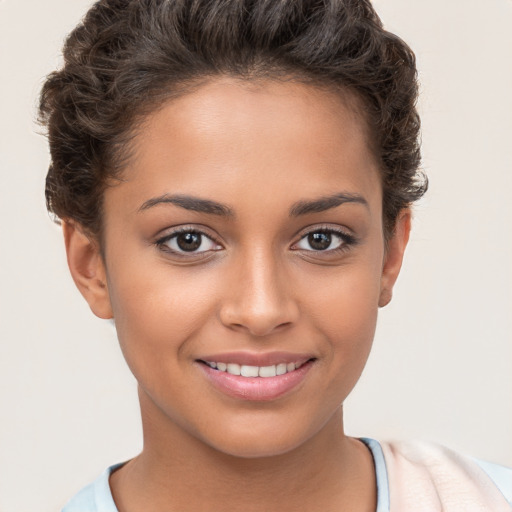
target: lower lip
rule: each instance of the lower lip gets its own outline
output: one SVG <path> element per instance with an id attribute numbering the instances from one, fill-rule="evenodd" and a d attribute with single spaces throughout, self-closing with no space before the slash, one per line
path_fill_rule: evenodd
<path id="1" fill-rule="evenodd" d="M 287 394 L 296 388 L 299 384 L 303 382 L 307 374 L 313 365 L 313 361 L 308 361 L 299 368 L 291 372 L 275 377 L 244 377 L 230 374 L 222 371 L 216 370 L 202 363 L 198 363 L 205 374 L 210 381 L 218 390 L 231 397 L 244 400 L 257 401 L 268 401 L 277 399 Z"/>

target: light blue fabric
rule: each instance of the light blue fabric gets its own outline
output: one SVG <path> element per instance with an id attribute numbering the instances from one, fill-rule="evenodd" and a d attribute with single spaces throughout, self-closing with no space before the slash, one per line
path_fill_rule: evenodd
<path id="1" fill-rule="evenodd" d="M 92 483 L 83 489 L 70 500 L 61 512 L 119 512 L 114 502 L 109 484 L 109 478 L 112 472 L 125 463 L 120 463 L 109 467 Z M 389 484 L 386 464 L 381 446 L 378 441 L 368 438 L 361 438 L 362 442 L 368 447 L 374 460 L 377 488 L 377 507 L 376 512 L 390 512 Z M 475 459 L 474 460 L 497 486 L 510 504 L 512 505 L 512 469 Z"/>
<path id="2" fill-rule="evenodd" d="M 512 507 L 512 469 L 474 458 L 473 459 L 479 466 L 489 477 L 494 482 L 496 486 L 501 492 Z"/>
<path id="3" fill-rule="evenodd" d="M 359 438 L 370 450 L 374 461 L 376 475 L 377 493 L 377 507 L 376 512 L 389 512 L 390 507 L 389 486 L 386 464 L 382 450 L 382 449 L 378 441 L 370 438 Z"/>
<path id="4" fill-rule="evenodd" d="M 92 483 L 83 489 L 71 499 L 63 509 L 62 512 L 119 512 L 114 502 L 109 484 L 110 473 L 125 463 L 119 463 L 109 467 Z"/>

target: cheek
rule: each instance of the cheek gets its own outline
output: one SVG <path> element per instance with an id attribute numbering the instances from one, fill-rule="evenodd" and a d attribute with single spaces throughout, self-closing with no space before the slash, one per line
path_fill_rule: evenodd
<path id="1" fill-rule="evenodd" d="M 377 315 L 380 290 L 380 273 L 377 266 L 372 267 L 364 264 L 354 264 L 344 268 L 340 267 L 337 272 L 330 272 L 325 279 L 318 280 L 315 286 L 309 286 L 310 290 L 308 295 L 307 307 L 311 308 L 311 315 L 320 323 L 319 328 L 323 326 L 322 330 L 332 339 L 341 335 L 348 340 L 367 337 L 368 332 L 372 332 Z"/>
<path id="2" fill-rule="evenodd" d="M 109 280 L 109 291 L 120 345 L 127 362 L 136 377 L 143 379 L 146 373 L 159 373 L 154 369 L 166 366 L 165 372 L 176 358 L 187 358 L 187 347 L 186 340 L 192 338 L 212 314 L 212 281 L 203 279 L 199 271 L 192 277 L 190 271 L 174 272 L 166 265 L 148 265 L 135 267 L 129 264 L 124 266 L 118 265 Z"/>
<path id="3" fill-rule="evenodd" d="M 309 302 L 310 308 L 310 317 L 314 325 L 314 329 L 324 337 L 325 361 L 329 367 L 330 377 L 343 387 L 343 393 L 347 394 L 360 376 L 370 352 L 375 332 L 378 310 L 378 303 L 380 287 L 380 276 L 377 265 L 372 271 L 368 265 L 353 265 L 349 268 L 341 269 L 338 275 L 333 277 L 323 285 L 322 292 L 316 286 Z"/>

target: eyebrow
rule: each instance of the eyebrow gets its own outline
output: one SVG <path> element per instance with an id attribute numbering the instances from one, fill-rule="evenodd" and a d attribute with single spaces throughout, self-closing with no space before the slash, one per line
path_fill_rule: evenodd
<path id="1" fill-rule="evenodd" d="M 358 194 L 342 192 L 329 196 L 325 196 L 309 201 L 302 200 L 293 204 L 289 211 L 290 216 L 295 217 L 306 214 L 322 212 L 346 203 L 359 203 L 369 208 L 368 203 L 364 197 Z"/>
<path id="2" fill-rule="evenodd" d="M 233 209 L 226 205 L 215 201 L 187 195 L 173 195 L 166 194 L 150 199 L 144 202 L 139 209 L 140 212 L 161 204 L 173 204 L 188 210 L 225 217 L 235 217 Z M 365 198 L 357 194 L 341 192 L 330 196 L 324 196 L 317 199 L 307 201 L 301 200 L 293 204 L 288 212 L 291 217 L 297 217 L 303 215 L 322 212 L 336 207 L 346 203 L 358 203 L 363 205 L 369 207 L 368 203 Z"/>
<path id="3" fill-rule="evenodd" d="M 143 211 L 160 204 L 174 204 L 188 210 L 209 214 L 227 217 L 234 217 L 234 212 L 231 208 L 218 202 L 187 195 L 174 195 L 164 194 L 164 195 L 150 199 L 144 202 L 138 211 Z"/>

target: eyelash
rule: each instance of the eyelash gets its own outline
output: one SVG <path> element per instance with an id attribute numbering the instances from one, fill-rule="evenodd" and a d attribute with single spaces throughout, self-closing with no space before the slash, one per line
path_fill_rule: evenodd
<path id="1" fill-rule="evenodd" d="M 302 250 L 306 252 L 316 254 L 326 254 L 331 256 L 338 255 L 347 251 L 352 247 L 356 245 L 357 241 L 356 237 L 339 228 L 336 228 L 328 226 L 320 226 L 302 233 L 299 240 L 295 245 L 299 243 L 310 235 L 319 233 L 331 235 L 334 235 L 341 239 L 341 245 L 335 249 L 315 250 Z M 302 249 L 294 249 L 298 251 Z"/>
<path id="2" fill-rule="evenodd" d="M 352 235 L 338 228 L 323 226 L 316 228 L 309 230 L 301 234 L 299 241 L 294 244 L 295 246 L 311 234 L 316 234 L 320 233 L 324 234 L 335 235 L 341 239 L 341 245 L 334 249 L 317 250 L 311 249 L 292 249 L 312 253 L 335 255 L 340 254 L 348 250 L 353 246 L 357 244 L 357 239 Z M 212 251 L 210 250 L 198 252 L 192 251 L 177 251 L 168 247 L 167 243 L 181 234 L 196 234 L 206 238 L 216 244 L 221 245 L 215 238 L 201 230 L 190 226 L 185 226 L 175 229 L 170 233 L 156 240 L 155 245 L 162 251 L 185 258 L 191 256 L 198 257 L 198 255 L 206 255 Z"/>
<path id="3" fill-rule="evenodd" d="M 183 251 L 177 251 L 171 248 L 166 244 L 181 234 L 197 234 L 210 240 L 219 246 L 221 244 L 213 237 L 200 229 L 189 226 L 184 226 L 175 229 L 170 233 L 156 240 L 155 244 L 160 250 L 177 256 L 186 258 L 192 256 L 196 257 L 206 255 L 211 251 L 203 251 L 199 252 L 189 251 L 191 252 Z"/>

